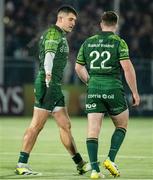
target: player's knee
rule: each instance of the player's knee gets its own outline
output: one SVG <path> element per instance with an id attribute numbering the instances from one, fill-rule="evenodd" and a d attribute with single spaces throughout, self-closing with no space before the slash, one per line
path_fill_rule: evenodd
<path id="1" fill-rule="evenodd" d="M 59 127 L 66 131 L 70 131 L 71 127 L 71 123 L 69 122 L 65 122 L 67 123 L 61 124 L 63 125 Z"/>
<path id="2" fill-rule="evenodd" d="M 123 120 L 122 118 L 122 120 L 115 122 L 115 126 L 116 128 L 120 128 L 127 129 L 128 127 L 128 120 Z"/>
<path id="3" fill-rule="evenodd" d="M 71 128 L 71 123 L 69 122 L 68 121 L 65 125 L 65 129 L 69 131 Z"/>
<path id="4" fill-rule="evenodd" d="M 39 124 L 35 125 L 31 125 L 29 128 L 29 131 L 34 134 L 37 133 L 38 133 L 43 129 L 43 125 Z"/>

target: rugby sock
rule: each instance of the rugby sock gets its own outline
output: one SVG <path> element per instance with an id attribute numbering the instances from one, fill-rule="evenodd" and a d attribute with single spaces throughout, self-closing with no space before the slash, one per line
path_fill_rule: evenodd
<path id="1" fill-rule="evenodd" d="M 75 164 L 79 164 L 83 162 L 83 160 L 80 154 L 81 153 L 76 153 L 72 158 L 75 163 Z"/>
<path id="2" fill-rule="evenodd" d="M 29 154 L 29 153 L 24 152 L 20 152 L 20 154 L 19 158 L 18 163 L 27 163 L 28 162 Z"/>
<path id="3" fill-rule="evenodd" d="M 110 159 L 110 160 L 114 162 L 117 152 L 118 152 L 121 145 L 124 139 L 126 133 L 126 129 L 122 128 L 116 128 L 116 129 L 113 134 L 111 139 L 111 143 L 110 150 L 108 156 Z"/>
<path id="4" fill-rule="evenodd" d="M 100 171 L 97 160 L 98 150 L 98 138 L 87 138 L 86 142 L 87 146 L 88 153 L 92 169 L 98 171 L 96 172 L 100 172 Z"/>

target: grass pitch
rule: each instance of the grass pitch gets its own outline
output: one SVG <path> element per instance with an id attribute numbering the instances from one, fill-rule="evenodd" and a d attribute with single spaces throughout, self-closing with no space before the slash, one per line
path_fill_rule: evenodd
<path id="1" fill-rule="evenodd" d="M 23 134 L 31 119 L 29 118 L 14 117 L 10 118 L 2 118 L 1 116 L 0 121 L 0 179 L 24 179 L 31 180 L 35 179 L 46 180 L 48 179 L 53 180 L 77 180 L 90 179 L 90 172 L 82 176 L 77 174 L 75 166 L 66 150 L 64 148 L 60 141 L 58 130 L 57 126 L 53 119 L 49 119 L 39 136 L 36 144 L 31 154 L 29 162 L 30 165 L 34 170 L 42 172 L 44 174 L 41 176 L 19 176 L 14 174 L 14 169 L 17 162 L 22 140 Z M 119 180 L 126 179 L 153 179 L 153 118 L 147 119 L 148 118 L 132 119 L 131 117 L 129 124 L 128 132 L 126 136 L 125 140 L 120 150 L 116 159 L 116 165 L 117 163 L 122 176 L 118 178 Z M 86 130 L 87 122 L 86 118 L 72 118 L 72 130 L 77 146 L 79 150 L 83 155 L 84 159 L 88 160 L 88 159 L 85 141 L 86 141 Z M 110 119 L 106 118 L 103 123 L 103 126 L 99 140 L 99 160 L 102 161 L 106 158 L 110 144 L 110 140 L 113 130 L 113 125 Z M 106 179 L 114 179 L 113 177 L 109 176 L 109 172 L 102 167 L 101 168 L 102 172 L 106 175 Z"/>

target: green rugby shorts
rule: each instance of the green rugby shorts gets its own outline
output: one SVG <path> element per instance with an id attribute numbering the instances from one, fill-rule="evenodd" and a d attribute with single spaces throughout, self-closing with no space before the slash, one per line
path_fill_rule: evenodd
<path id="1" fill-rule="evenodd" d="M 41 108 L 52 112 L 53 111 L 55 107 L 59 106 L 60 107 L 64 107 L 65 105 L 64 96 L 61 89 L 61 86 L 59 85 L 51 84 L 47 89 L 45 82 L 44 82 L 39 78 L 37 78 L 35 82 L 35 86 L 34 90 L 35 98 L 34 106 L 38 108 Z"/>
<path id="2" fill-rule="evenodd" d="M 124 92 L 125 91 L 121 88 L 105 90 L 91 89 L 89 88 L 87 93 L 86 100 L 86 113 L 106 113 L 106 112 L 111 115 L 117 115 L 124 111 L 128 108 L 127 103 Z"/>

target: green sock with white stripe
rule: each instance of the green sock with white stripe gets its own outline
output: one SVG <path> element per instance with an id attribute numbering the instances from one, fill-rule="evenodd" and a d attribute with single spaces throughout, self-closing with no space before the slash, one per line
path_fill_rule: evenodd
<path id="1" fill-rule="evenodd" d="M 27 163 L 28 162 L 29 154 L 29 153 L 24 152 L 20 152 L 20 154 L 19 158 L 18 163 Z"/>
<path id="2" fill-rule="evenodd" d="M 97 160 L 98 152 L 98 138 L 87 138 L 86 143 L 89 157 L 92 169 L 92 170 L 96 170 L 97 172 L 101 172 L 100 171 Z"/>
<path id="3" fill-rule="evenodd" d="M 121 145 L 125 137 L 126 131 L 126 129 L 122 128 L 116 128 L 113 134 L 111 139 L 111 143 L 110 150 L 108 156 L 110 159 L 110 160 L 114 162 L 116 156 L 118 151 L 119 151 Z"/>

